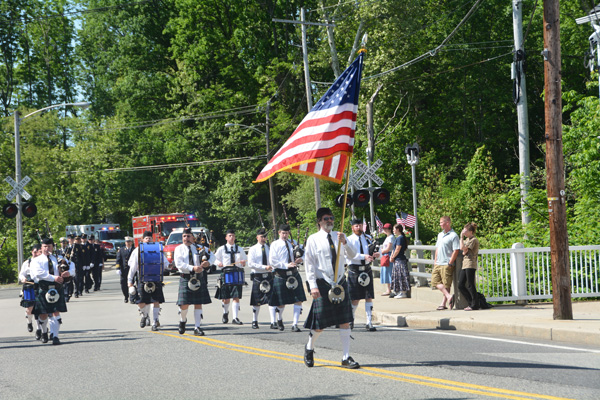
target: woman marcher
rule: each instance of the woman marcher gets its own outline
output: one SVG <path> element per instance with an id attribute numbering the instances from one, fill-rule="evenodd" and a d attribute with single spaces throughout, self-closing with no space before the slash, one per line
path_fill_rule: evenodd
<path id="1" fill-rule="evenodd" d="M 386 238 L 383 243 L 381 249 L 382 256 L 380 262 L 381 269 L 380 274 L 380 278 L 381 284 L 385 284 L 387 286 L 387 290 L 381 296 L 388 296 L 391 294 L 390 285 L 391 281 L 392 267 L 390 263 L 390 258 L 393 247 L 393 243 L 395 238 L 392 232 L 392 225 L 388 223 L 383 225 L 383 230 L 386 235 Z"/>
<path id="2" fill-rule="evenodd" d="M 464 256 L 462 266 L 459 277 L 458 287 L 461 293 L 470 305 L 463 310 L 468 311 L 479 309 L 477 292 L 475 282 L 475 277 L 477 266 L 477 259 L 479 248 L 479 241 L 475 236 L 477 225 L 473 222 L 466 224 L 460 235 L 460 248 Z"/>
<path id="3" fill-rule="evenodd" d="M 393 251 L 390 260 L 393 264 L 391 282 L 391 290 L 396 294 L 394 298 L 406 298 L 408 297 L 406 292 L 410 291 L 410 286 L 408 265 L 408 261 L 406 257 L 405 252 L 408 246 L 408 243 L 404 233 L 403 226 L 397 223 L 394 227 L 395 238 Z"/>

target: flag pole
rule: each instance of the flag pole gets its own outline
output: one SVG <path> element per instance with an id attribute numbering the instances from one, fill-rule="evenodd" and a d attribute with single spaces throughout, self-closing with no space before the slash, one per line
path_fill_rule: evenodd
<path id="1" fill-rule="evenodd" d="M 345 213 L 347 201 L 347 197 L 349 182 L 349 173 L 352 155 L 348 158 L 346 169 L 346 177 L 344 193 L 343 201 L 342 214 L 342 218 L 341 223 L 340 232 L 344 233 L 343 232 L 345 217 Z M 335 282 L 337 285 L 338 274 L 338 270 L 340 254 L 340 250 L 341 246 L 339 244 L 339 239 L 338 242 L 338 250 L 336 255 L 336 259 L 334 271 L 334 276 Z"/>

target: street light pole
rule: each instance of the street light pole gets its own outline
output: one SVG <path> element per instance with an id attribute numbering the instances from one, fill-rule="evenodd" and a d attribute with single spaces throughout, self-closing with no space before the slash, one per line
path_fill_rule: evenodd
<path id="1" fill-rule="evenodd" d="M 21 167 L 20 144 L 20 125 L 23 120 L 41 112 L 65 106 L 74 106 L 86 109 L 92 104 L 88 102 L 79 102 L 77 103 L 64 103 L 53 105 L 40 109 L 28 114 L 21 118 L 18 109 L 14 113 L 15 146 L 15 179 L 17 186 L 21 180 Z M 18 272 L 24 262 L 23 235 L 22 204 L 22 198 L 19 190 L 16 196 L 16 205 L 18 210 L 16 218 L 17 240 L 17 252 Z"/>

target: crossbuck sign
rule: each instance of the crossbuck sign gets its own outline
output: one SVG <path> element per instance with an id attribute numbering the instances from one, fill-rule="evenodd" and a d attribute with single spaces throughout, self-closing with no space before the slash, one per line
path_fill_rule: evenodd
<path id="1" fill-rule="evenodd" d="M 367 167 L 363 162 L 359 161 L 355 164 L 355 169 L 351 175 L 349 179 L 349 184 L 357 190 L 359 190 L 364 187 L 364 184 L 370 179 L 378 186 L 382 186 L 384 182 L 380 177 L 375 174 L 375 171 L 383 165 L 383 161 L 380 158 L 369 167 Z"/>
<path id="2" fill-rule="evenodd" d="M 31 177 L 25 176 L 18 184 L 15 180 L 9 176 L 10 177 L 6 177 L 5 181 L 10 184 L 14 188 L 6 195 L 7 201 L 11 201 L 19 192 L 25 200 L 30 200 L 31 196 L 28 192 L 24 190 L 25 185 L 31 181 Z"/>

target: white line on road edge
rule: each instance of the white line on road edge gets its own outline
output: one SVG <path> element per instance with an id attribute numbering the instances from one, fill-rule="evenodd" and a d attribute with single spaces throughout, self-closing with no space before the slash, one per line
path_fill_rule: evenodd
<path id="1" fill-rule="evenodd" d="M 432 331 L 417 329 L 380 326 L 376 327 L 379 329 L 405 331 L 409 331 L 433 334 L 455 336 L 477 339 L 483 340 L 496 341 L 517 344 L 552 348 L 566 350 L 570 350 L 593 353 L 600 353 L 600 350 L 583 349 L 579 348 L 546 344 L 534 343 L 527 342 L 515 340 L 470 335 L 447 332 L 437 331 Z"/>

